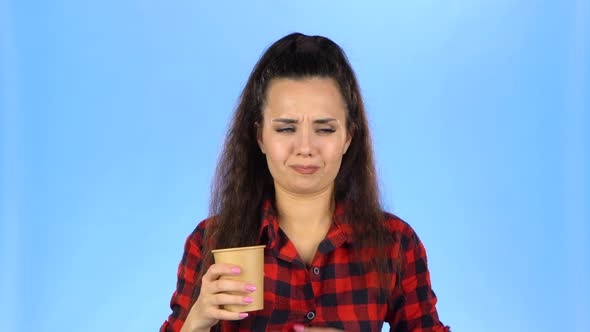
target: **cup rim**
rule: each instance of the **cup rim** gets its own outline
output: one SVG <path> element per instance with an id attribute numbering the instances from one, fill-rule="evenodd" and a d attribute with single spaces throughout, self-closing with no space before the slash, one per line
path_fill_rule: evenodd
<path id="1" fill-rule="evenodd" d="M 222 249 L 218 249 L 212 250 L 212 252 L 213 254 L 222 252 L 237 251 L 252 250 L 266 247 L 266 245 L 256 245 L 258 246 L 239 247 Z"/>

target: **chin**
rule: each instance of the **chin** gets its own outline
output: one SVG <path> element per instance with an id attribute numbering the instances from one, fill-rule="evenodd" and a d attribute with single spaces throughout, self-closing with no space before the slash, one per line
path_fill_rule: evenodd
<path id="1" fill-rule="evenodd" d="M 293 193 L 301 195 L 306 195 L 314 193 L 318 191 L 311 188 L 293 187 L 289 190 Z"/>
<path id="2" fill-rule="evenodd" d="M 324 187 L 316 185 L 311 186 L 309 185 L 306 186 L 302 185 L 294 185 L 289 187 L 291 192 L 301 195 L 311 195 L 316 194 L 322 192 L 326 190 L 326 187 Z"/>

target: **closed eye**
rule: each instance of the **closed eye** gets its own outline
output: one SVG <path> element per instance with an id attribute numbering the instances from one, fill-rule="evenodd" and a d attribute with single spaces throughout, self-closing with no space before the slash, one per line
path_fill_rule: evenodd
<path id="1" fill-rule="evenodd" d="M 335 132 L 337 130 L 333 128 L 319 128 L 321 129 L 317 129 L 317 132 L 321 134 L 330 134 Z"/>
<path id="2" fill-rule="evenodd" d="M 281 127 L 283 128 L 279 128 L 275 129 L 276 132 L 281 133 L 288 133 L 295 132 L 295 128 L 293 127 Z"/>

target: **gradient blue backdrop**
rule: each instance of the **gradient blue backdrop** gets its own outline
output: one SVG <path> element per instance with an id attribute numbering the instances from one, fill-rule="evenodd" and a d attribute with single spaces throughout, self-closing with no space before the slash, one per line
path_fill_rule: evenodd
<path id="1" fill-rule="evenodd" d="M 0 0 L 0 128 L 1 132 L 0 325 L 1 331 L 156 331 L 167 315 L 185 238 L 207 214 L 209 186 L 227 122 L 252 67 L 265 48 L 281 36 L 294 31 L 326 35 L 342 45 L 359 77 L 369 113 L 384 204 L 414 227 L 425 244 L 441 319 L 458 331 L 590 331 L 590 182 L 589 178 L 590 124 L 590 5 L 588 1 L 445 1 L 421 0 L 349 2 L 339 1 L 73 1 Z"/>

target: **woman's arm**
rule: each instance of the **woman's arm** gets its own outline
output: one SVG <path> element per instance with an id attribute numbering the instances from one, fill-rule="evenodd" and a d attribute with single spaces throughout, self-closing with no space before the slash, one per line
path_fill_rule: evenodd
<path id="1" fill-rule="evenodd" d="M 437 298 L 431 287 L 430 277 L 427 265 L 427 259 L 426 252 L 423 245 L 417 235 L 410 226 L 404 223 L 404 226 L 401 232 L 401 241 L 400 245 L 401 255 L 401 281 L 394 291 L 390 299 L 386 320 L 390 325 L 390 331 L 433 332 L 446 332 L 450 331 L 449 327 L 444 325 L 440 322 L 436 308 Z"/>
<path id="2" fill-rule="evenodd" d="M 171 298 L 170 305 L 172 312 L 160 329 L 160 332 L 176 332 L 180 331 L 189 312 L 193 294 L 198 290 L 196 284 L 198 269 L 202 259 L 201 245 L 203 238 L 205 222 L 201 222 L 192 234 L 186 239 L 183 256 L 179 264 L 177 274 L 177 286 L 175 291 Z"/>
<path id="3" fill-rule="evenodd" d="M 177 288 L 172 297 L 170 305 L 173 312 L 160 328 L 160 332 L 207 332 L 218 325 L 219 320 L 240 320 L 247 317 L 248 313 L 231 312 L 221 308 L 225 305 L 245 305 L 251 301 L 247 294 L 253 291 L 251 284 L 242 281 L 228 280 L 221 280 L 220 277 L 226 275 L 237 275 L 241 273 L 241 269 L 237 265 L 225 264 L 212 264 L 201 278 L 200 270 L 203 258 L 202 251 L 203 236 L 207 221 L 200 223 L 197 228 L 186 240 L 184 253 L 178 269 L 178 277 Z M 237 292 L 243 293 L 246 295 L 231 295 Z M 192 302 L 196 296 L 196 302 Z"/>

